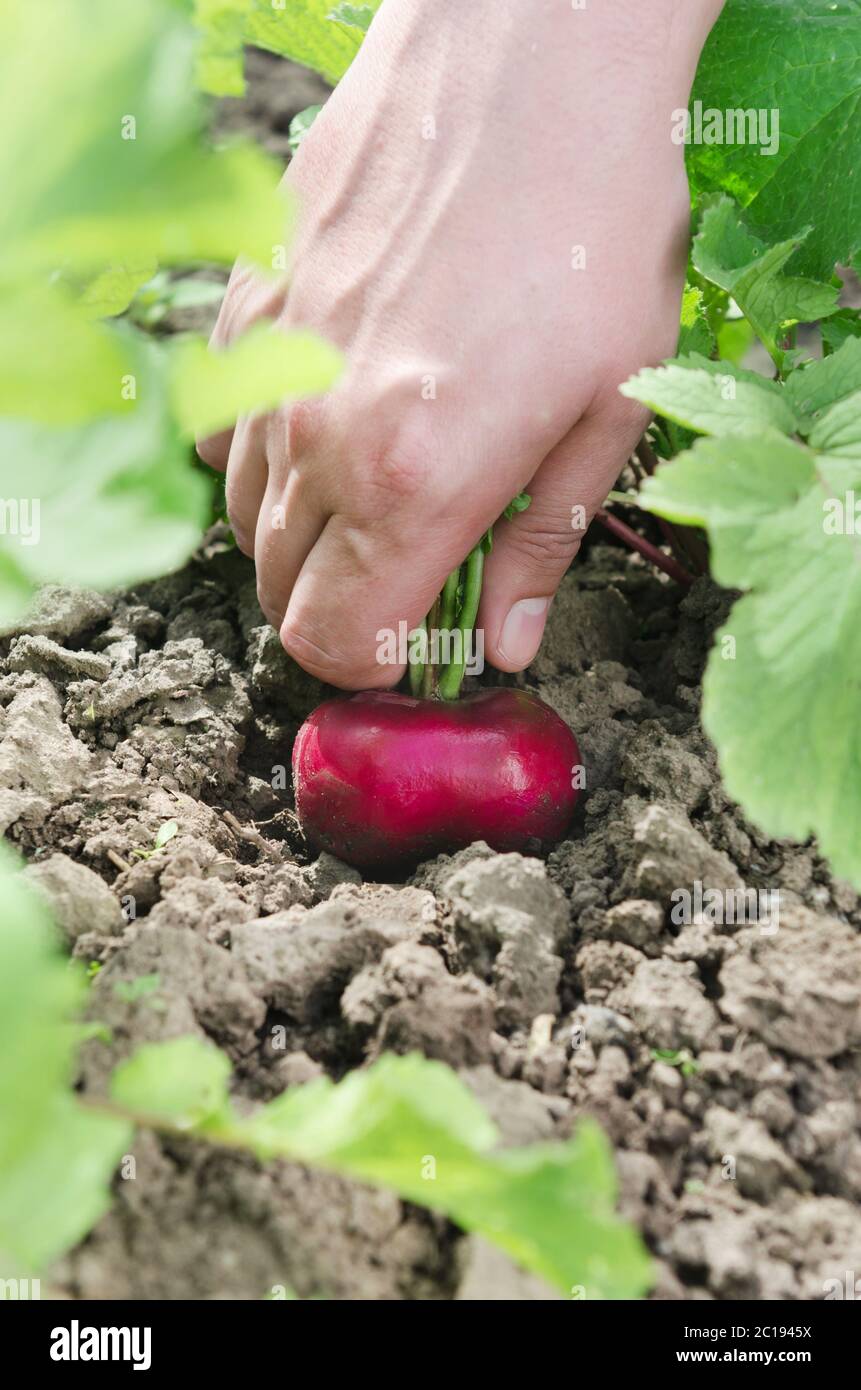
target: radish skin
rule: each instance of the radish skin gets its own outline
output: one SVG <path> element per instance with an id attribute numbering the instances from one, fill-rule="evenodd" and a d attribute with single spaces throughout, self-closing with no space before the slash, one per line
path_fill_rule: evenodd
<path id="1" fill-rule="evenodd" d="M 389 692 L 366 692 L 325 702 L 310 715 L 297 734 L 292 757 L 297 818 L 309 843 L 364 871 L 401 871 L 425 859 L 484 840 L 497 851 L 537 852 L 563 837 L 578 799 L 575 771 L 582 764 L 576 739 L 566 723 L 536 696 L 514 689 L 487 689 L 452 703 Z"/>

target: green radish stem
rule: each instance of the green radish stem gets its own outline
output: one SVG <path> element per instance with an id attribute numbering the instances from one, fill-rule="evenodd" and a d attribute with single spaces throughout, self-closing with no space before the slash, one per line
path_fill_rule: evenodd
<path id="1" fill-rule="evenodd" d="M 424 698 L 429 698 L 436 693 L 437 672 L 432 658 L 433 640 L 433 633 L 439 629 L 441 606 L 441 599 L 439 595 L 434 602 L 426 620 L 426 629 L 428 638 L 427 657 L 422 674 L 421 693 Z"/>
<path id="2" fill-rule="evenodd" d="M 454 700 L 458 698 L 467 662 L 467 654 L 478 611 L 482 585 L 484 564 L 484 545 L 481 541 L 470 553 L 466 561 L 463 598 L 456 628 L 461 633 L 460 654 L 458 660 L 453 660 L 442 673 L 438 682 L 438 693 L 443 700 Z"/>
<path id="3" fill-rule="evenodd" d="M 452 572 L 449 576 L 442 591 L 440 621 L 440 626 L 443 631 L 450 630 L 453 626 L 457 616 L 457 596 L 461 577 L 462 565 Z"/>
<path id="4" fill-rule="evenodd" d="M 426 659 L 424 663 L 409 663 L 409 683 L 411 694 L 417 698 L 457 699 L 464 677 L 481 595 L 485 555 L 492 547 L 492 527 L 483 536 L 464 562 L 450 574 L 421 627 L 426 636 Z M 460 632 L 460 657 L 438 670 L 433 661 L 434 642 L 444 633 L 454 634 Z M 510 502 L 502 515 L 508 520 L 529 506 L 531 498 L 522 492 Z"/>

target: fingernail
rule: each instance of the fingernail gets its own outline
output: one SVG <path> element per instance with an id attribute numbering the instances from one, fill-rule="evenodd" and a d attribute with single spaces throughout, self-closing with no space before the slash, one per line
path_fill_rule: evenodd
<path id="1" fill-rule="evenodd" d="M 543 635 L 550 598 L 533 598 L 522 600 L 514 604 L 504 622 L 499 641 L 500 655 L 509 663 L 519 669 L 526 667 L 537 653 Z"/>

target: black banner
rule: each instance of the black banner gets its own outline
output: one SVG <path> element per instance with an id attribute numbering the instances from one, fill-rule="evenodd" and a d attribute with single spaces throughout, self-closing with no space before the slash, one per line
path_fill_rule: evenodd
<path id="1" fill-rule="evenodd" d="M 296 1338 L 321 1329 L 331 1333 L 348 1314 L 342 1305 L 313 1301 L 311 1329 L 296 1301 L 279 1306 L 279 1302 L 43 1302 L 23 1301 L 0 1303 L 0 1319 L 8 1357 L 14 1345 L 15 1357 L 25 1371 L 39 1371 L 59 1380 L 78 1375 L 91 1379 L 101 1371 L 158 1374 L 186 1367 L 198 1374 L 211 1372 L 225 1375 L 235 1367 L 246 1381 L 254 1366 L 270 1375 L 278 1365 L 292 1378 L 301 1344 Z M 820 1372 L 849 1363 L 856 1346 L 859 1323 L 856 1310 L 840 1304 L 855 1301 L 853 1288 L 850 1297 L 811 1303 L 656 1302 L 598 1303 L 574 1300 L 562 1308 L 557 1302 L 542 1316 L 542 1325 L 566 1337 L 574 1368 L 584 1355 L 592 1372 L 598 1369 L 664 1372 L 668 1368 L 757 1365 L 766 1373 L 790 1365 Z M 443 1303 L 423 1304 L 422 1326 L 429 1329 L 443 1315 L 450 1330 L 466 1336 L 476 1310 L 475 1302 L 445 1312 Z M 395 1335 L 413 1321 L 404 1304 L 392 1303 L 384 1324 L 377 1324 L 371 1304 L 361 1303 L 363 1319 L 370 1315 L 375 1333 L 386 1328 Z M 423 1368 L 432 1366 L 431 1347 L 436 1346 L 441 1361 L 451 1354 L 448 1342 L 422 1343 Z M 481 1315 L 476 1355 L 493 1360 Z M 533 1304 L 522 1315 L 528 1329 L 538 1312 Z M 328 1339 L 324 1344 L 328 1361 L 333 1346 Z M 356 1347 L 349 1360 L 356 1370 Z"/>

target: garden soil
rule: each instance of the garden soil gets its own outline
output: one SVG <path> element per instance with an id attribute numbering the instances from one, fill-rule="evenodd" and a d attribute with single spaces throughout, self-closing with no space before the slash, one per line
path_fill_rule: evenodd
<path id="1" fill-rule="evenodd" d="M 818 1299 L 861 1266 L 861 961 L 859 896 L 832 876 L 815 847 L 769 841 L 729 801 L 698 716 L 704 657 L 731 600 L 703 579 L 687 595 L 626 552 L 591 537 L 553 604 L 542 652 L 526 674 L 501 680 L 539 693 L 580 738 L 588 783 L 568 839 L 544 857 L 493 854 L 484 844 L 422 865 L 408 882 L 374 883 L 330 857 L 309 855 L 293 815 L 289 771 L 292 740 L 302 720 L 327 692 L 290 662 L 257 606 L 252 567 L 218 527 L 182 572 L 113 596 L 47 587 L 31 619 L 0 643 L 0 826 L 27 857 L 26 876 L 48 897 L 72 955 L 97 963 L 87 1011 L 111 1031 L 83 1048 L 80 1087 L 100 1093 L 113 1067 L 142 1043 L 190 1034 L 214 1040 L 233 1060 L 235 1101 L 246 1108 L 325 1073 L 336 1079 L 384 1051 L 421 1051 L 453 1066 L 495 1119 L 504 1145 L 567 1137 L 584 1114 L 597 1118 L 615 1148 L 622 1214 L 638 1227 L 655 1259 L 654 1299 Z M 381 1192 L 293 1165 L 215 1151 L 195 1141 L 140 1133 L 133 1142 L 134 1178 L 117 1179 L 111 1212 L 50 1274 L 56 1292 L 79 1298 L 258 1299 L 286 1294 L 333 1299 L 541 1299 L 561 1297 L 443 1219 Z M 315 99 L 306 74 L 291 107 L 272 61 L 254 58 L 251 94 L 230 116 L 266 128 L 279 153 L 291 111 Z M 780 893 L 779 922 L 721 922 L 698 910 L 697 888 Z M 691 892 L 689 921 L 676 921 L 679 889 Z M 152 853 L 160 827 L 173 820 L 178 833 Z"/>

